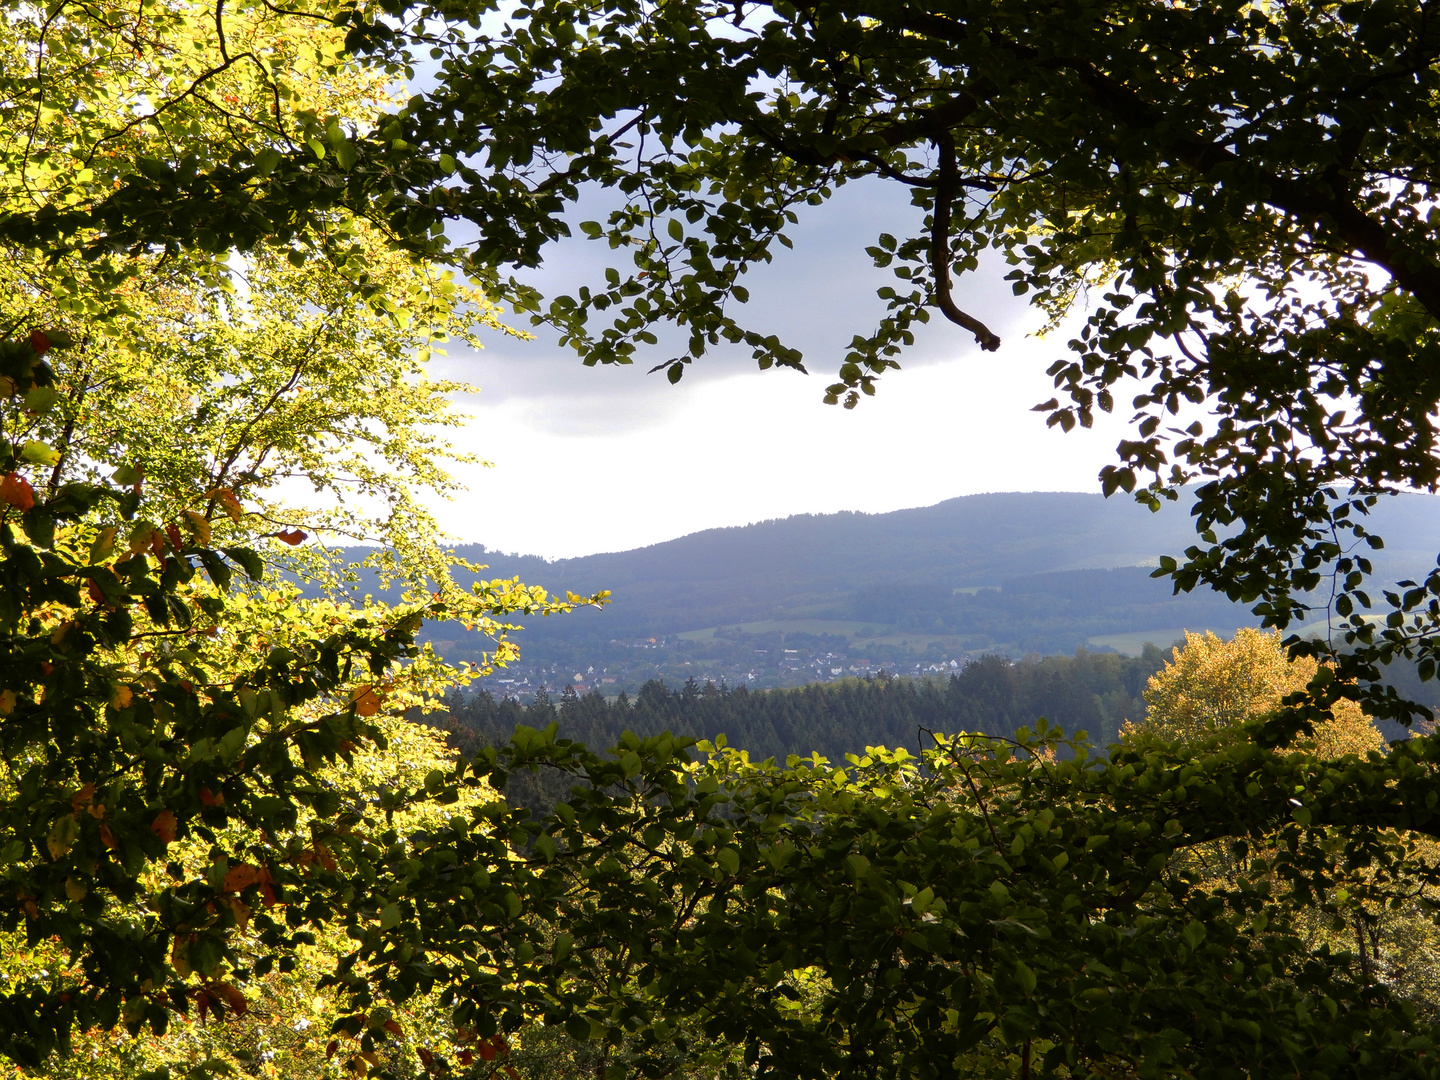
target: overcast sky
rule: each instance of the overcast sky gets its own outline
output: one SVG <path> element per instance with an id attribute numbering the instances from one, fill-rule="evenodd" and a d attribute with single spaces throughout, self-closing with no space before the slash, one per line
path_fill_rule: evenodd
<path id="1" fill-rule="evenodd" d="M 897 371 L 886 374 L 876 397 L 849 411 L 820 401 L 853 333 L 872 330 L 882 307 L 873 290 L 894 280 L 888 271 L 875 270 L 864 250 L 881 230 L 903 235 L 919 218 L 903 194 L 877 184 L 848 187 L 794 230 L 795 250 L 748 279 L 750 323 L 803 350 L 810 376 L 788 371 L 759 372 L 745 354 L 717 355 L 693 366 L 677 387 L 646 369 L 680 350 L 660 347 L 631 366 L 589 370 L 550 338 L 521 343 L 497 338 L 482 353 L 454 353 L 436 372 L 478 384 L 481 392 L 459 402 L 471 421 L 456 441 L 495 464 L 461 471 L 469 492 L 434 508 L 455 538 L 509 551 L 561 557 L 632 548 L 704 529 L 809 512 L 882 511 L 931 504 L 957 495 L 993 491 L 1098 491 L 1097 471 L 1110 458 L 1123 427 L 1113 421 L 1090 432 L 1051 432 L 1030 408 L 1054 393 L 1044 369 L 1065 351 L 1066 333 L 1038 339 L 1031 333 L 1038 322 L 1003 280 L 1004 264 L 959 279 L 956 300 L 1005 339 L 999 353 L 982 353 L 964 330 L 933 320 Z M 600 272 L 611 253 L 604 245 L 575 242 L 557 250 L 535 283 L 548 293 Z"/>

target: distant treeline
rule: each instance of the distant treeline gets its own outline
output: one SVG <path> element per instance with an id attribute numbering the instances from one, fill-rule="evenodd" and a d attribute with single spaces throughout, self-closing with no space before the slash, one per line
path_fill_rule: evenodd
<path id="1" fill-rule="evenodd" d="M 1138 658 L 1080 650 L 1073 656 L 1034 657 L 1014 662 L 1000 656 L 985 656 L 947 679 L 912 679 L 881 676 L 760 692 L 689 681 L 677 690 L 656 679 L 644 685 L 633 699 L 624 694 L 610 701 L 595 691 L 582 696 L 567 688 L 556 702 L 543 693 L 529 706 L 483 692 L 469 696 L 455 690 L 439 723 L 462 754 L 508 741 L 518 723 L 540 728 L 558 721 L 559 735 L 598 748 L 612 748 L 626 729 L 643 736 L 667 731 L 709 739 L 724 733 L 729 744 L 759 758 L 818 753 L 836 762 L 871 745 L 919 747 L 926 743 L 924 732 L 978 731 L 1005 736 L 1043 716 L 1069 731 L 1086 730 L 1092 743 L 1103 746 L 1116 739 L 1121 722 L 1144 717 L 1143 688 L 1168 657 L 1168 652 L 1149 645 Z M 536 807 L 552 805 L 564 791 L 552 789 L 545 774 L 513 776 L 506 795 L 513 801 Z"/>

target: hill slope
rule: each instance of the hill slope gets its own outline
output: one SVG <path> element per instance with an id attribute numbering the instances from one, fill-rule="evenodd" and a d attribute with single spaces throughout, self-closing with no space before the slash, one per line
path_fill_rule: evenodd
<path id="1" fill-rule="evenodd" d="M 880 514 L 803 515 L 733 528 L 713 529 L 635 550 L 553 561 L 465 546 L 457 552 L 489 566 L 485 577 L 518 577 L 557 591 L 612 591 L 610 606 L 556 619 L 534 620 L 521 637 L 525 662 L 495 677 L 494 689 L 521 693 L 586 681 L 635 688 L 649 678 L 710 677 L 759 686 L 804 682 L 873 670 L 933 671 L 936 663 L 986 653 L 1070 653 L 1079 645 L 1137 652 L 1145 640 L 1168 645 L 1184 628 L 1228 631 L 1255 622 L 1245 609 L 1209 592 L 1174 597 L 1168 583 L 1148 577 L 1159 555 L 1181 552 L 1195 540 L 1186 506 L 1171 504 L 1155 515 L 1127 500 L 1074 493 L 1010 493 L 966 496 L 927 507 Z M 1440 531 L 1440 498 L 1409 494 L 1383 503 L 1373 525 L 1388 540 L 1376 572 L 1389 577 L 1422 574 L 1432 565 Z M 447 636 L 435 644 L 457 659 L 479 651 L 481 641 Z"/>
<path id="2" fill-rule="evenodd" d="M 1248 616 L 1212 594 L 1172 598 L 1168 584 L 1149 580 L 1144 570 L 1161 554 L 1182 552 L 1195 539 L 1185 506 L 1171 505 L 1155 515 L 1127 500 L 1076 493 L 1009 493 L 959 497 L 929 507 L 879 514 L 804 515 L 739 527 L 709 530 L 639 549 L 550 562 L 534 557 L 504 555 L 473 544 L 458 553 L 489 564 L 491 573 L 578 592 L 611 589 L 613 602 L 604 614 L 549 621 L 535 628 L 535 636 L 565 638 L 597 632 L 601 618 L 610 636 L 656 636 L 764 621 L 819 620 L 902 626 L 908 613 L 926 612 L 925 630 L 985 633 L 1000 609 L 1029 619 L 1053 617 L 1055 604 L 1070 611 L 1067 622 L 1087 610 L 1091 624 L 1104 623 L 1112 634 L 1218 620 L 1248 622 Z M 1389 542 L 1379 572 L 1422 572 L 1435 558 L 1431 538 L 1440 536 L 1440 499 L 1414 494 L 1387 501 L 1375 524 Z"/>

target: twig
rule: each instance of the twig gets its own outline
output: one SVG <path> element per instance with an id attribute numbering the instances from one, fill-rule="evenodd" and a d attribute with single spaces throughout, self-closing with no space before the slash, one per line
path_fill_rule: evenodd
<path id="1" fill-rule="evenodd" d="M 997 351 L 1002 341 L 986 325 L 960 309 L 954 302 L 951 290 L 950 265 L 950 235 L 952 200 L 959 181 L 955 159 L 955 147 L 949 133 L 936 135 L 933 141 L 939 154 L 935 203 L 932 219 L 931 256 L 935 300 L 942 313 L 952 322 L 970 331 L 983 351 Z"/>

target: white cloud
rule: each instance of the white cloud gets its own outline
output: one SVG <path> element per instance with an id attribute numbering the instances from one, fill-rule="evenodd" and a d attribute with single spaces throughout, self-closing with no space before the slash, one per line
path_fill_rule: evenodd
<path id="1" fill-rule="evenodd" d="M 1019 338 L 995 355 L 971 347 L 954 360 L 888 374 L 878 395 L 850 411 L 820 403 L 824 381 L 790 372 L 753 373 L 671 386 L 655 377 L 638 393 L 630 371 L 573 371 L 576 380 L 611 377 L 616 383 L 600 391 L 482 395 L 469 406 L 473 421 L 462 437 L 466 445 L 494 462 L 496 468 L 465 473 L 469 496 L 439 509 L 450 533 L 502 549 L 559 557 L 635 547 L 702 529 L 794 514 L 849 509 L 880 512 L 984 490 L 1098 490 L 1097 471 L 1111 456 L 1122 425 L 1104 417 L 1095 430 L 1060 434 L 1029 408 L 1052 392 L 1044 370 L 1060 343 Z"/>
<path id="2" fill-rule="evenodd" d="M 453 357 L 438 371 L 479 384 L 482 393 L 461 403 L 474 419 L 458 441 L 497 466 L 465 472 L 468 496 L 436 509 L 451 534 L 501 549 L 559 557 L 635 547 L 702 529 L 806 512 L 893 510 L 984 490 L 1098 490 L 1097 472 L 1111 457 L 1122 426 L 1108 417 L 1093 431 L 1060 435 L 1029 409 L 1054 393 L 1044 370 L 1066 350 L 1064 332 L 1042 341 L 1025 335 L 1040 321 L 1003 281 L 1003 266 L 986 267 L 957 281 L 957 301 L 1006 339 L 999 353 L 981 353 L 968 334 L 936 317 L 902 360 L 904 370 L 884 376 L 879 394 L 850 412 L 820 402 L 852 334 L 870 330 L 884 307 L 873 292 L 894 277 L 872 267 L 864 250 L 882 230 L 902 235 L 920 219 L 895 185 L 852 185 L 795 229 L 795 250 L 749 276 L 751 324 L 803 349 L 811 376 L 785 371 L 758 372 L 746 354 L 720 354 L 696 364 L 677 387 L 645 370 L 678 351 L 671 340 L 625 368 L 587 368 L 548 338 L 525 343 L 502 339 L 479 355 Z M 558 248 L 539 283 L 553 293 L 600 274 L 611 250 L 574 240 Z"/>

